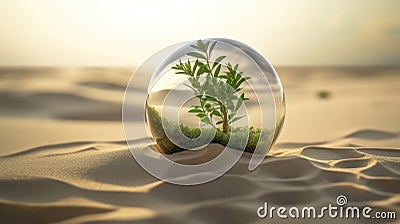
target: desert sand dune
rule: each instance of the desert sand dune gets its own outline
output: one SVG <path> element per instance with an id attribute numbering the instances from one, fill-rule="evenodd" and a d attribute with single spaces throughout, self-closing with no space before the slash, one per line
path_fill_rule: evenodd
<path id="1" fill-rule="evenodd" d="M 350 206 L 371 206 L 377 211 L 396 211 L 400 216 L 400 120 L 398 116 L 400 97 L 398 86 L 400 82 L 400 69 L 391 67 L 359 68 L 300 67 L 296 68 L 277 68 L 286 91 L 287 103 L 287 118 L 282 134 L 261 165 L 251 173 L 247 168 L 251 155 L 245 152 L 237 164 L 225 175 L 209 183 L 193 186 L 178 186 L 160 181 L 143 170 L 132 156 L 124 139 L 120 117 L 120 113 L 124 87 L 132 72 L 129 68 L 103 68 L 61 69 L 55 68 L 0 68 L 0 100 L 7 103 L 0 108 L 0 121 L 2 125 L 0 150 L 0 223 L 273 223 L 294 223 L 289 219 L 261 219 L 256 216 L 257 208 L 267 202 L 275 206 L 324 206 L 335 203 L 338 195 L 346 195 Z M 215 143 L 199 151 L 186 151 L 168 156 L 174 161 L 186 164 L 201 163 L 215 157 L 223 148 Z M 326 223 L 398 223 L 398 218 L 394 220 L 363 219 L 359 220 L 325 218 L 321 220 L 299 219 L 295 223 L 311 223 L 315 221 Z M 138 133 L 137 138 L 130 140 L 132 145 L 143 147 L 144 133 Z M 329 97 L 320 97 L 319 91 L 329 91 Z"/>

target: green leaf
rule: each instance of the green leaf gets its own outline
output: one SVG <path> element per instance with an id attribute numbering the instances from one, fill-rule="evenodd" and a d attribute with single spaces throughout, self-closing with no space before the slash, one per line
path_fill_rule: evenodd
<path id="1" fill-rule="evenodd" d="M 190 52 L 186 54 L 189 56 L 190 56 L 203 59 L 206 60 L 206 57 L 203 55 L 197 52 Z"/>
<path id="2" fill-rule="evenodd" d="M 239 98 L 236 104 L 235 109 L 234 111 L 236 111 L 234 112 L 238 111 L 238 110 L 242 104 L 243 102 L 243 101 L 240 97 L 240 100 Z"/>
<path id="3" fill-rule="evenodd" d="M 244 97 L 244 93 L 243 92 L 240 96 L 240 97 L 243 101 Z"/>
<path id="4" fill-rule="evenodd" d="M 223 123 L 222 119 L 221 121 L 216 122 L 217 126 L 218 125 Z"/>
<path id="5" fill-rule="evenodd" d="M 219 74 L 221 69 L 221 65 L 222 64 L 218 65 L 214 73 L 214 77 L 218 77 Z"/>
<path id="6" fill-rule="evenodd" d="M 189 59 L 185 64 L 185 71 L 189 74 L 191 74 L 191 65 Z"/>
<path id="7" fill-rule="evenodd" d="M 205 103 L 206 105 L 207 100 L 205 99 L 201 99 L 201 104 L 204 108 Z"/>
<path id="8" fill-rule="evenodd" d="M 210 124 L 211 122 L 209 117 L 205 116 L 206 117 L 202 117 L 201 120 L 201 121 L 205 123 Z"/>
<path id="9" fill-rule="evenodd" d="M 199 50 L 205 53 L 207 52 L 207 50 L 206 46 L 202 40 L 198 40 L 197 42 L 197 46 Z"/>
<path id="10" fill-rule="evenodd" d="M 202 47 L 203 45 L 203 43 L 201 39 L 197 40 L 197 43 L 196 43 L 198 47 Z"/>
<path id="11" fill-rule="evenodd" d="M 235 106 L 232 101 L 227 101 L 226 105 L 227 104 L 226 108 L 227 106 L 228 110 L 233 111 L 235 107 Z"/>
<path id="12" fill-rule="evenodd" d="M 227 57 L 225 56 L 221 56 L 217 58 L 214 62 L 213 67 L 214 67 L 218 64 L 225 58 Z"/>
<path id="13" fill-rule="evenodd" d="M 194 48 L 198 50 L 201 50 L 197 47 L 199 46 L 193 45 L 189 45 L 193 48 Z"/>
<path id="14" fill-rule="evenodd" d="M 187 112 L 191 113 L 195 113 L 204 112 L 200 109 L 196 108 L 192 109 L 191 109 Z"/>
<path id="15" fill-rule="evenodd" d="M 212 43 L 209 51 L 209 54 L 211 54 L 217 43 L 217 41 L 216 41 Z"/>
<path id="16" fill-rule="evenodd" d="M 229 123 L 232 123 L 241 119 L 246 116 L 238 116 L 240 117 L 236 117 L 232 119 Z"/>
<path id="17" fill-rule="evenodd" d="M 198 63 L 199 68 L 196 75 L 198 77 L 203 74 L 205 73 L 205 71 L 204 67 L 205 67 L 203 63 L 201 62 Z"/>
<path id="18" fill-rule="evenodd" d="M 211 108 L 211 104 L 210 103 L 206 103 L 208 104 L 204 104 L 206 105 L 204 106 L 207 111 Z"/>
<path id="19" fill-rule="evenodd" d="M 212 101 L 217 102 L 217 99 L 211 96 L 205 96 L 205 99 L 209 101 Z"/>
<path id="20" fill-rule="evenodd" d="M 196 60 L 193 67 L 193 73 L 194 75 L 198 66 L 198 60 Z"/>
<path id="21" fill-rule="evenodd" d="M 195 116 L 199 117 L 200 119 L 207 116 L 203 113 L 200 113 Z"/>
<path id="22" fill-rule="evenodd" d="M 237 84 L 238 88 L 246 79 L 245 78 L 241 78 Z"/>
<path id="23" fill-rule="evenodd" d="M 209 48 L 210 41 L 207 41 L 204 48 L 206 50 L 210 49 Z"/>
<path id="24" fill-rule="evenodd" d="M 212 113 L 212 114 L 222 118 L 222 116 L 220 112 L 216 110 L 215 109 Z"/>
<path id="25" fill-rule="evenodd" d="M 193 79 L 193 77 L 188 77 L 188 81 L 190 82 L 193 87 L 197 86 L 196 85 L 196 80 Z"/>

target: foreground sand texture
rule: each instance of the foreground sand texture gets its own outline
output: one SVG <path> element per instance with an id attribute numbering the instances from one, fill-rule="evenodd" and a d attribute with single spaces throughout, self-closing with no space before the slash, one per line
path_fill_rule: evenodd
<path id="1" fill-rule="evenodd" d="M 287 103 L 287 117 L 282 134 L 260 167 L 253 172 L 247 170 L 250 154 L 245 153 L 243 157 L 227 174 L 210 183 L 194 186 L 178 186 L 162 182 L 148 174 L 135 162 L 124 140 L 121 122 L 121 105 L 124 88 L 131 74 L 131 69 L 117 68 L 0 68 L 0 122 L 2 127 L 0 134 L 0 223 L 294 223 L 292 219 L 259 219 L 256 214 L 257 208 L 266 201 L 274 206 L 317 206 L 335 205 L 337 195 L 347 195 L 349 206 L 372 206 L 375 211 L 396 211 L 400 216 L 400 87 L 400 68 L 392 67 L 337 68 L 321 67 L 277 68 L 285 88 Z M 214 144 L 197 153 L 183 152 L 172 155 L 174 160 L 187 164 L 200 162 L 213 156 L 221 150 L 220 146 Z M 363 220 L 331 219 L 327 217 L 321 220 L 299 219 L 295 223 L 399 223 L 399 218 L 392 220 Z M 144 133 L 139 133 L 133 144 L 141 145 Z"/>

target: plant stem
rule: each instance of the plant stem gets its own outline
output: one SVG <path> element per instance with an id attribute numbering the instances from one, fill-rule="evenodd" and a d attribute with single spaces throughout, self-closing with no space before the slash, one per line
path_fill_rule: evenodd
<path id="1" fill-rule="evenodd" d="M 209 73 L 208 74 L 213 77 L 214 77 L 214 73 L 213 75 L 212 70 L 210 63 L 210 60 L 211 54 L 208 53 L 208 49 L 205 53 L 206 53 L 206 61 L 209 71 Z"/>
<path id="2" fill-rule="evenodd" d="M 228 118 L 227 109 L 221 102 L 220 106 L 223 117 L 223 123 L 222 128 L 223 126 L 223 132 L 226 133 L 228 132 Z"/>

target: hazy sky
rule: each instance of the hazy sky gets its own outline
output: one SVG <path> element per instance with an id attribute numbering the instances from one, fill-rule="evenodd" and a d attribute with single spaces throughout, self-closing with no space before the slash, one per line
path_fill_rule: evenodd
<path id="1" fill-rule="evenodd" d="M 232 0 L 214 1 L 176 1 L 172 0 L 160 1 L 132 1 L 38 0 L 34 1 L 0 0 L 0 65 L 96 65 L 100 66 L 119 65 L 135 66 L 160 49 L 178 42 L 208 37 L 227 37 L 242 41 L 261 51 L 274 65 L 353 65 L 400 64 L 400 0 L 380 0 L 373 1 L 363 0 L 323 1 L 319 0 L 299 1 L 236 1 Z"/>

